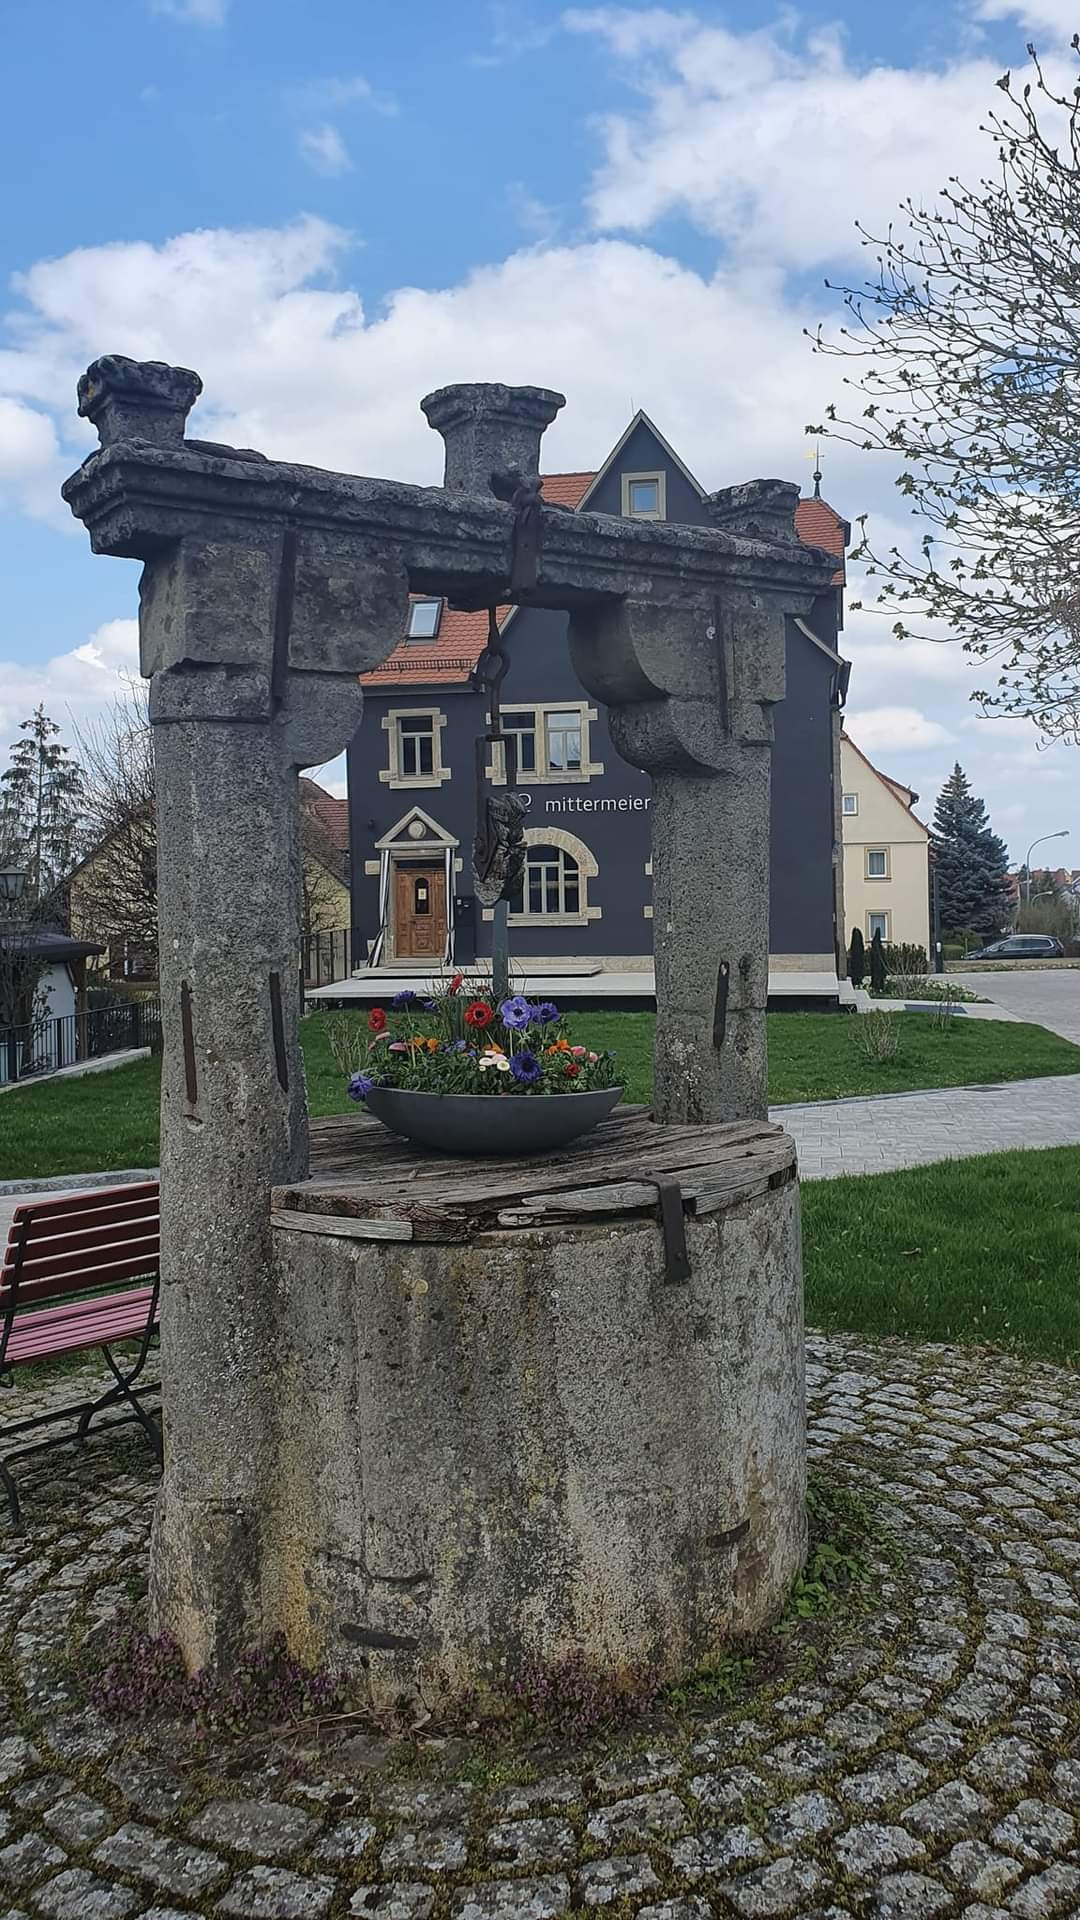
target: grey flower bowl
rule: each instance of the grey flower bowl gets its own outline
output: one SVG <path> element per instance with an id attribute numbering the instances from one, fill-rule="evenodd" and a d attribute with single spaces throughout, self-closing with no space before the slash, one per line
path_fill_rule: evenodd
<path id="1" fill-rule="evenodd" d="M 589 1130 L 612 1111 L 622 1097 L 622 1087 L 561 1095 L 453 1095 L 383 1087 L 372 1089 L 365 1102 L 370 1112 L 387 1128 L 417 1144 L 452 1154 L 505 1156 L 541 1152 L 561 1146 Z"/>

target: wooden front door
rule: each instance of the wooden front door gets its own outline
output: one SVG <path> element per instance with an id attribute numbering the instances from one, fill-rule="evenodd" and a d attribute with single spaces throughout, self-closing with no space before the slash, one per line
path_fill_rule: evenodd
<path id="1" fill-rule="evenodd" d="M 395 907 L 394 934 L 395 957 L 400 960 L 427 960 L 439 965 L 444 958 L 447 932 L 445 874 L 442 867 L 402 865 L 395 865 L 394 903 Z"/>

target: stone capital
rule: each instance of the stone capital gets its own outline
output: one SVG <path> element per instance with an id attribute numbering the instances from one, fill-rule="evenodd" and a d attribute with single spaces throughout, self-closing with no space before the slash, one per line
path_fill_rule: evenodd
<path id="1" fill-rule="evenodd" d="M 204 385 L 195 371 L 158 362 L 138 362 L 121 355 L 107 355 L 93 362 L 77 382 L 78 414 L 90 420 L 97 429 L 102 448 L 126 440 L 140 440 L 163 445 L 179 445 L 184 439 L 185 421 Z"/>
<path id="2" fill-rule="evenodd" d="M 442 435 L 446 451 L 444 485 L 449 491 L 489 494 L 493 472 L 514 472 L 523 480 L 535 480 L 538 474 L 541 436 L 565 403 L 565 397 L 555 391 L 530 386 L 512 387 L 499 383 L 466 383 L 443 387 L 426 396 L 420 404 L 430 426 Z"/>

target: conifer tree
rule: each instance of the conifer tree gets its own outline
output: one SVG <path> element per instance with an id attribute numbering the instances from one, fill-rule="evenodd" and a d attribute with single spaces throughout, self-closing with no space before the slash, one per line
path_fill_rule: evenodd
<path id="1" fill-rule="evenodd" d="M 991 829 L 985 804 L 972 793 L 969 781 L 957 762 L 937 799 L 933 821 L 934 858 L 938 879 L 941 924 L 948 929 L 995 933 L 1004 923 L 1009 911 L 1005 883 L 1008 860 L 1005 844 Z"/>
<path id="2" fill-rule="evenodd" d="M 28 873 L 27 904 L 42 902 L 68 876 L 78 857 L 84 785 L 81 767 L 58 738 L 60 730 L 40 705 L 21 725 L 22 738 L 11 746 L 9 765 L 0 778 L 0 854 L 6 862 L 24 866 Z"/>
<path id="3" fill-rule="evenodd" d="M 865 944 L 861 930 L 857 926 L 853 929 L 849 953 L 848 976 L 853 986 L 860 987 L 866 975 L 866 965 Z"/>
<path id="4" fill-rule="evenodd" d="M 875 931 L 872 939 L 870 951 L 870 975 L 872 992 L 876 995 L 883 995 L 887 981 L 887 970 L 880 931 Z"/>

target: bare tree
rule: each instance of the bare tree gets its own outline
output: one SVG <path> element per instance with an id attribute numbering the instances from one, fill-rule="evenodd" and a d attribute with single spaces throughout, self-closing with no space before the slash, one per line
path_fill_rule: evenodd
<path id="1" fill-rule="evenodd" d="M 85 779 L 86 835 L 92 850 L 71 879 L 70 910 L 73 930 L 118 948 L 132 974 L 153 978 L 157 970 L 157 853 L 153 739 L 145 687 L 137 683 L 129 698 L 118 699 L 106 715 L 77 735 Z M 347 858 L 336 846 L 313 802 L 320 790 L 302 781 L 300 814 L 303 861 L 302 925 L 305 935 L 335 924 L 341 886 L 347 884 Z"/>
<path id="2" fill-rule="evenodd" d="M 157 846 L 154 807 L 154 755 L 145 687 L 137 683 L 129 697 L 117 699 L 111 709 L 77 735 L 85 782 L 86 838 L 92 850 L 73 877 L 71 888 L 71 914 L 78 931 L 122 950 L 138 962 L 138 971 L 156 973 L 157 933 Z"/>
<path id="3" fill-rule="evenodd" d="M 918 554 L 875 550 L 865 531 L 854 557 L 867 559 L 883 611 L 895 610 L 898 638 L 922 620 L 997 667 L 994 678 L 972 696 L 989 712 L 1026 715 L 1046 734 L 1080 742 L 1080 92 L 1052 84 L 1031 45 L 1032 79 L 1018 88 L 1008 72 L 996 83 L 1007 101 L 981 127 L 996 151 L 992 173 L 969 188 L 953 177 L 930 207 L 903 202 L 900 223 L 879 239 L 860 227 L 864 245 L 876 254 L 876 276 L 860 287 L 840 287 L 850 320 L 833 340 L 818 329 L 817 350 L 863 361 L 843 383 L 866 403 L 850 417 L 830 406 L 827 426 L 810 429 L 898 459 L 897 488 L 926 527 Z"/>

